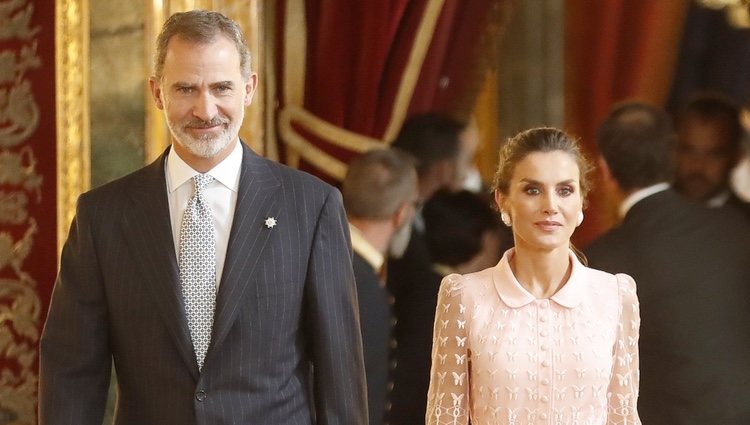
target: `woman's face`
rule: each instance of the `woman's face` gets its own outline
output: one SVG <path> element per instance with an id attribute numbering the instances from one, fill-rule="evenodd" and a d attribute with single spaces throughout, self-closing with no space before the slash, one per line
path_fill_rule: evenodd
<path id="1" fill-rule="evenodd" d="M 562 151 L 535 152 L 528 155 L 516 165 L 509 186 L 507 195 L 496 192 L 496 201 L 500 209 L 508 213 L 511 219 L 516 247 L 534 250 L 550 251 L 562 247 L 567 249 L 572 234 L 577 225 L 577 221 L 582 210 L 582 199 L 580 191 L 580 171 L 574 156 Z"/>

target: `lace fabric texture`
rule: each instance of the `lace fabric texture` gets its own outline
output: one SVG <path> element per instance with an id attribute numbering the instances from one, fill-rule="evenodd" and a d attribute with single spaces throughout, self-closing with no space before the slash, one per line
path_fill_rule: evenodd
<path id="1" fill-rule="evenodd" d="M 584 267 L 572 255 L 573 271 L 565 287 L 551 298 L 537 300 L 520 286 L 513 276 L 508 263 L 512 249 L 496 267 L 475 274 L 447 276 L 441 284 L 435 322 L 431 376 L 426 419 L 428 425 L 564 424 L 569 425 L 640 424 L 636 408 L 639 378 L 638 365 L 638 339 L 640 322 L 635 283 L 628 275 L 613 275 Z"/>

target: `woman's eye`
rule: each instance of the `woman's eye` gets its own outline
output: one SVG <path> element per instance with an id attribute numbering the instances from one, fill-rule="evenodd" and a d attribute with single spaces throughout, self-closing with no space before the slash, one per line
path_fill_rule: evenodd
<path id="1" fill-rule="evenodd" d="M 540 190 L 537 188 L 533 187 L 529 187 L 524 190 L 526 194 L 531 195 L 536 195 L 540 193 Z"/>
<path id="2" fill-rule="evenodd" d="M 573 189 L 568 187 L 564 187 L 564 188 L 559 189 L 559 192 L 560 196 L 566 197 L 572 194 L 573 193 Z"/>

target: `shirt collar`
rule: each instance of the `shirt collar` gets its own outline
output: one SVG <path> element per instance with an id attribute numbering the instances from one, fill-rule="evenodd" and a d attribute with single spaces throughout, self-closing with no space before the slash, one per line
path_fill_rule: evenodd
<path id="1" fill-rule="evenodd" d="M 621 217 L 625 217 L 628 211 L 638 202 L 652 195 L 669 189 L 670 187 L 669 183 L 665 182 L 661 182 L 638 190 L 626 197 L 620 206 L 619 213 Z"/>
<path id="2" fill-rule="evenodd" d="M 495 267 L 493 271 L 493 278 L 495 287 L 500 297 L 505 304 L 512 308 L 520 308 L 538 299 L 521 286 L 512 272 L 510 265 L 510 260 L 516 251 L 511 247 L 503 256 L 499 263 Z M 583 275 L 584 267 L 573 252 L 569 250 L 569 256 L 572 267 L 571 273 L 568 280 L 550 299 L 562 306 L 568 308 L 574 308 L 579 305 L 586 291 Z"/>
<path id="3" fill-rule="evenodd" d="M 243 154 L 242 150 L 241 141 L 238 141 L 229 155 L 207 173 L 222 184 L 234 192 L 238 191 L 242 158 Z M 169 193 L 173 193 L 176 189 L 199 173 L 191 167 L 176 153 L 174 149 L 170 149 L 166 164 L 168 178 L 168 187 Z"/>
<path id="4" fill-rule="evenodd" d="M 381 269 L 385 260 L 384 255 L 377 250 L 373 245 L 368 242 L 360 230 L 350 223 L 349 226 L 353 250 L 358 254 L 378 273 Z"/>

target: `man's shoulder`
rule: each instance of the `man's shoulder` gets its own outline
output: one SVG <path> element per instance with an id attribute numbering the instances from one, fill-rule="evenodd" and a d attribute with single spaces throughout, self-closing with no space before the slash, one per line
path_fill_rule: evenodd
<path id="1" fill-rule="evenodd" d="M 286 165 L 264 157 L 255 154 L 256 165 L 261 164 L 274 176 L 281 186 L 282 190 L 303 188 L 306 193 L 310 191 L 315 192 L 328 193 L 336 188 L 325 182 L 319 178 L 307 172 L 292 168 Z"/>
<path id="2" fill-rule="evenodd" d="M 108 202 L 112 202 L 118 199 L 124 199 L 124 195 L 137 188 L 154 184 L 161 184 L 166 186 L 166 182 L 163 174 L 163 168 L 159 163 L 160 159 L 151 164 L 145 166 L 132 172 L 96 187 L 92 188 L 81 195 L 81 199 L 92 202 L 99 200 Z M 161 179 L 158 174 L 161 169 Z"/>

